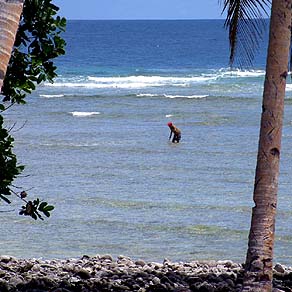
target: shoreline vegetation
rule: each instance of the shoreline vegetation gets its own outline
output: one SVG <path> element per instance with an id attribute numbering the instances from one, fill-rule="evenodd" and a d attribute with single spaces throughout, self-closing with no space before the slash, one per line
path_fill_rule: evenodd
<path id="1" fill-rule="evenodd" d="M 0 257 L 0 292 L 91 292 L 112 291 L 163 292 L 171 291 L 176 292 L 187 292 L 198 291 L 215 292 L 240 291 L 242 287 L 243 271 L 243 265 L 228 260 L 222 261 L 205 261 L 175 262 L 165 259 L 162 263 L 152 262 L 146 262 L 142 260 L 134 260 L 125 256 L 119 256 L 115 259 L 110 255 L 98 255 L 91 257 L 85 255 L 79 258 L 73 259 L 52 260 L 36 259 L 20 259 L 10 256 L 4 255 Z M 288 267 L 277 263 L 274 268 L 273 292 L 288 291 L 292 291 L 292 267 Z"/>

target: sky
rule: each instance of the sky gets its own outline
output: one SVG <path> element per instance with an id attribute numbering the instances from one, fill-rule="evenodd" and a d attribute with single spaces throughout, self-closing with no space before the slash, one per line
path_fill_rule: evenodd
<path id="1" fill-rule="evenodd" d="M 219 4 L 219 0 L 53 0 L 52 2 L 60 8 L 60 15 L 65 17 L 68 19 L 125 19 L 215 19 L 224 18 L 221 14 L 222 7 Z"/>

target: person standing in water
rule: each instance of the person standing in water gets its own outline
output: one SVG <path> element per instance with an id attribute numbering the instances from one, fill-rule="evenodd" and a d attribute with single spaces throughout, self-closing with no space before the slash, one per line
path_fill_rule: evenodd
<path id="1" fill-rule="evenodd" d="M 179 142 L 181 138 L 181 130 L 175 126 L 172 122 L 170 122 L 166 125 L 168 125 L 170 129 L 170 133 L 169 140 L 171 139 L 173 133 L 173 135 L 172 143 L 179 143 Z"/>

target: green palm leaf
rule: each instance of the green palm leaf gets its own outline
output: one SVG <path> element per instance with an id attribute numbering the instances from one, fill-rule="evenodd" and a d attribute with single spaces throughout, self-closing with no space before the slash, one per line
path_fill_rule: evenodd
<path id="1" fill-rule="evenodd" d="M 260 40 L 262 40 L 263 33 L 266 26 L 266 22 L 263 15 L 268 16 L 267 8 L 271 5 L 271 0 L 219 0 L 219 2 L 223 7 L 222 13 L 226 12 L 227 14 L 224 26 L 229 29 L 230 57 L 230 66 L 234 63 L 236 55 L 240 66 L 247 65 L 251 65 L 255 53 L 259 47 Z"/>

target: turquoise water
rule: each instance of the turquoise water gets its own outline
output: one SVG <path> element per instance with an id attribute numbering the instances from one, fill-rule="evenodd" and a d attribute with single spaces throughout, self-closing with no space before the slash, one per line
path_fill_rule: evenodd
<path id="1" fill-rule="evenodd" d="M 62 258 L 109 253 L 115 256 L 122 254 L 135 258 L 160 261 L 166 257 L 172 260 L 229 259 L 241 262 L 245 259 L 251 207 L 264 73 L 265 41 L 257 57 L 253 68 L 229 70 L 228 65 L 228 39 L 221 21 L 69 21 L 66 39 L 68 43 L 67 55 L 58 61 L 59 75 L 54 84 L 44 84 L 29 97 L 26 105 L 13 107 L 6 113 L 7 125 L 17 122 L 14 128 L 15 146 L 20 162 L 26 165 L 25 176 L 17 180 L 15 184 L 29 190 L 32 195 L 46 199 L 56 207 L 52 217 L 44 222 L 33 222 L 28 218 L 17 216 L 19 205 L 1 206 L 1 210 L 13 210 L 3 216 L 1 249 L 3 253 L 24 257 Z M 277 226 L 276 261 L 291 265 L 291 223 L 290 177 L 292 162 L 291 140 L 292 88 L 288 83 L 284 126 Z M 168 142 L 169 131 L 167 124 L 170 120 L 182 130 L 182 143 L 174 145 Z"/>

